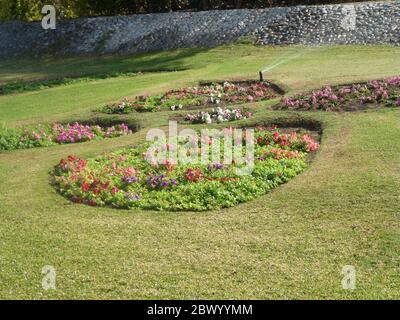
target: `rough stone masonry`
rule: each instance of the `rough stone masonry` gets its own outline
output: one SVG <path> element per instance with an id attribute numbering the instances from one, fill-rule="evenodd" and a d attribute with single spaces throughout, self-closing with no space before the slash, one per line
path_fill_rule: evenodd
<path id="1" fill-rule="evenodd" d="M 341 5 L 304 6 L 278 8 L 193 12 L 179 12 L 125 16 L 74 19 L 57 22 L 56 30 L 43 30 L 40 22 L 27 23 L 15 21 L 0 24 L 0 58 L 28 55 L 59 54 L 73 55 L 78 54 L 131 54 L 181 48 L 210 47 L 233 42 L 244 36 L 253 36 L 258 45 L 280 45 L 293 44 L 316 45 L 351 44 L 383 44 L 400 45 L 400 1 L 389 1 L 387 2 L 370 2 Z"/>

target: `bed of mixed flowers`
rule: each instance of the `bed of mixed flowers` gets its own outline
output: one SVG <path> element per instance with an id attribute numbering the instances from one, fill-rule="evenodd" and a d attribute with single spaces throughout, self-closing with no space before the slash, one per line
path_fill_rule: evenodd
<path id="1" fill-rule="evenodd" d="M 173 164 L 168 160 L 160 163 L 149 155 L 149 143 L 86 160 L 72 155 L 62 160 L 55 168 L 52 176 L 54 184 L 59 192 L 74 202 L 95 206 L 110 206 L 118 208 L 136 208 L 173 211 L 186 210 L 198 211 L 228 207 L 247 201 L 266 193 L 271 189 L 287 181 L 305 169 L 307 162 L 307 155 L 318 150 L 319 144 L 306 130 L 285 132 L 279 130 L 275 127 L 257 127 L 255 131 L 254 166 L 250 174 L 239 175 L 236 168 L 244 164 L 238 164 L 234 160 L 228 164 L 223 161 L 194 162 Z M 200 139 L 179 140 L 177 145 L 162 143 L 156 148 L 156 152 L 166 152 L 187 143 L 197 145 L 196 153 L 202 153 Z M 206 143 L 211 146 L 216 143 L 210 135 Z M 225 145 L 222 137 L 219 142 L 221 151 Z M 247 131 L 243 131 L 243 142 Z M 231 127 L 224 130 L 233 130 Z"/>
<path id="2" fill-rule="evenodd" d="M 305 111 L 312 110 L 337 111 L 348 111 L 364 109 L 369 106 L 379 104 L 394 107 L 400 106 L 400 76 L 379 80 L 372 81 L 362 84 L 356 84 L 345 86 L 341 86 L 333 87 L 327 86 L 319 90 L 304 94 L 300 94 L 293 97 L 283 99 L 280 104 L 276 105 L 274 109 L 289 109 Z"/>
<path id="3" fill-rule="evenodd" d="M 56 123 L 52 125 L 40 125 L 34 128 L 29 129 L 25 128 L 21 129 L 4 129 L 0 130 L 0 150 L 11 150 L 49 146 L 59 144 L 75 143 L 88 141 L 96 139 L 100 139 L 117 137 L 133 133 L 126 124 L 117 125 L 105 128 L 97 125 L 86 125 L 75 122 L 71 124 L 62 124 Z"/>
<path id="4" fill-rule="evenodd" d="M 253 116 L 252 112 L 244 112 L 240 109 L 233 109 L 217 107 L 211 110 L 211 112 L 203 111 L 193 114 L 187 114 L 184 120 L 193 124 L 202 123 L 210 124 L 213 123 L 219 123 L 245 119 L 250 118 Z"/>
<path id="5" fill-rule="evenodd" d="M 140 112 L 144 111 L 173 110 L 178 110 L 190 107 L 233 104 L 238 104 L 271 99 L 278 96 L 271 86 L 265 82 L 241 83 L 236 83 L 227 82 L 223 83 L 215 83 L 215 84 L 184 88 L 177 90 L 172 90 L 162 95 L 152 95 L 146 94 L 139 96 L 132 100 L 124 99 L 123 101 L 106 105 L 99 109 L 100 112 L 111 114 L 124 114 L 136 111 Z"/>

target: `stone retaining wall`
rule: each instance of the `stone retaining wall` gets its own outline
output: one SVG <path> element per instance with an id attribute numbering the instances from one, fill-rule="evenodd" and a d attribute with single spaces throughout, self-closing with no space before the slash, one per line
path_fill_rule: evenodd
<path id="1" fill-rule="evenodd" d="M 113 53 L 130 54 L 161 50 L 194 47 L 209 47 L 232 42 L 244 36 L 254 35 L 257 44 L 265 45 L 305 44 L 310 45 L 351 44 L 400 44 L 400 0 L 390 2 L 370 2 L 344 5 L 303 6 L 254 10 L 241 10 L 190 12 L 179 12 L 155 14 L 77 19 L 58 22 L 56 30 L 43 30 L 40 22 L 29 23 L 11 22 L 0 24 L 0 57 L 8 57 L 25 55 L 62 54 L 72 55 L 79 54 L 109 54 Z"/>

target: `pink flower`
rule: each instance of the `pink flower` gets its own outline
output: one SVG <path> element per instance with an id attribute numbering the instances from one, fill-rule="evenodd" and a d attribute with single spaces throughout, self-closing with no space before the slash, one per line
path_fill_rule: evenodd
<path id="1" fill-rule="evenodd" d="M 119 192 L 119 189 L 118 188 L 114 186 L 111 190 L 111 194 L 114 195 Z"/>

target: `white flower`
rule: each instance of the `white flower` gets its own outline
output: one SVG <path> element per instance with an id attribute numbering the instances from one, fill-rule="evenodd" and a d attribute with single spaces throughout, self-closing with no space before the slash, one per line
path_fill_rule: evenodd
<path id="1" fill-rule="evenodd" d="M 176 107 L 174 106 L 176 105 L 174 105 L 169 108 L 173 111 L 174 111 Z"/>
<path id="2" fill-rule="evenodd" d="M 207 113 L 206 113 L 203 118 L 205 123 L 207 124 L 211 124 L 212 122 L 211 116 Z"/>
<path id="3" fill-rule="evenodd" d="M 181 104 L 177 107 L 180 109 L 184 108 L 183 107 L 183 105 Z"/>
<path id="4" fill-rule="evenodd" d="M 218 123 L 219 122 L 223 122 L 224 120 L 223 116 L 221 115 L 220 114 L 217 118 Z"/>

